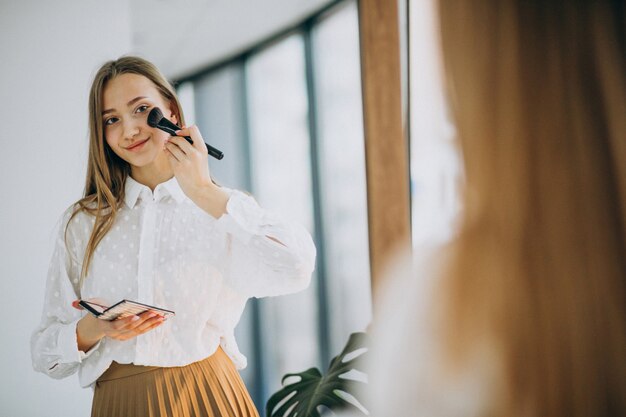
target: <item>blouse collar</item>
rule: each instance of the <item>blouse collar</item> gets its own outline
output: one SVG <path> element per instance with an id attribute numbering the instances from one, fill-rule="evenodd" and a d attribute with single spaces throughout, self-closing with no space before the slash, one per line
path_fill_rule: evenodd
<path id="1" fill-rule="evenodd" d="M 173 177 L 167 181 L 157 185 L 153 193 L 149 187 L 138 182 L 128 175 L 125 182 L 125 194 L 124 199 L 127 206 L 132 209 L 135 205 L 140 196 L 144 199 L 152 199 L 155 201 L 161 200 L 167 196 L 171 196 L 179 203 L 185 199 L 185 195 L 178 182 L 175 177 Z"/>

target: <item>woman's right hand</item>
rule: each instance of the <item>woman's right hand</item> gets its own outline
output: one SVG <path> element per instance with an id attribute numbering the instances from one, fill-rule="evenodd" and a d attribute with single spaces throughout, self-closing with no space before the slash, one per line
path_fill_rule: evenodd
<path id="1" fill-rule="evenodd" d="M 86 352 L 104 337 L 109 337 L 113 339 L 122 341 L 130 339 L 147 332 L 161 325 L 165 320 L 163 316 L 151 311 L 147 311 L 137 315 L 135 315 L 111 321 L 101 320 L 89 314 L 80 319 L 76 328 L 78 348 L 81 351 Z"/>

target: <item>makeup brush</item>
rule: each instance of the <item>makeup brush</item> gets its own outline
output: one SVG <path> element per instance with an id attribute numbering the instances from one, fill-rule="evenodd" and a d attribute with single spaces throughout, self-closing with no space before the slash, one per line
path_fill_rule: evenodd
<path id="1" fill-rule="evenodd" d="M 154 128 L 158 128 L 168 133 L 173 136 L 177 136 L 175 132 L 181 128 L 163 116 L 161 111 L 158 107 L 154 107 L 149 113 L 147 118 L 147 122 L 149 126 Z M 219 150 L 215 148 L 210 145 L 205 143 L 207 150 L 208 154 L 217 159 L 220 160 L 223 158 L 224 154 Z M 193 144 L 193 140 L 188 136 L 183 137 L 191 144 Z"/>

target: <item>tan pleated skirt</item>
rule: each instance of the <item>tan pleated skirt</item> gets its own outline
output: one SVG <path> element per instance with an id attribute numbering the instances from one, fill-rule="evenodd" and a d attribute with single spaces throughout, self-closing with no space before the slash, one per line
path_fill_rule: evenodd
<path id="1" fill-rule="evenodd" d="M 181 367 L 170 367 L 138 366 L 131 364 L 119 364 L 114 361 L 107 371 L 97 380 L 94 393 L 91 417 L 144 417 L 258 417 L 259 415 L 240 376 L 231 360 L 220 347 L 213 355 L 201 361 Z"/>

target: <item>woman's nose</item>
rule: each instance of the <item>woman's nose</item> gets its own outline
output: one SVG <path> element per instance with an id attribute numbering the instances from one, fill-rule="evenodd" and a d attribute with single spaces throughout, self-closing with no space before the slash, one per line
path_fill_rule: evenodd
<path id="1" fill-rule="evenodd" d="M 134 137 L 139 134 L 140 130 L 140 126 L 137 122 L 133 120 L 129 120 L 129 121 L 124 122 L 124 138 L 129 139 L 133 138 Z"/>

